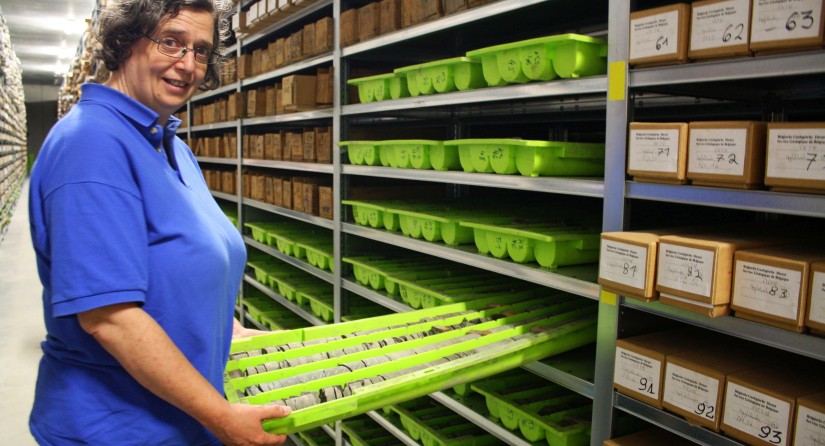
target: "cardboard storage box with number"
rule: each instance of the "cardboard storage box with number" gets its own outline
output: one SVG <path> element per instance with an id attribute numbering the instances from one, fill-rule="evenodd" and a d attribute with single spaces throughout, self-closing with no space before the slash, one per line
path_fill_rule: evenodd
<path id="1" fill-rule="evenodd" d="M 749 40 L 751 5 L 751 0 L 705 0 L 692 3 L 690 34 L 690 43 L 688 55 L 690 59 L 725 58 L 750 55 Z"/>
<path id="2" fill-rule="evenodd" d="M 659 237 L 667 231 L 655 231 L 635 232 L 625 231 L 623 232 L 606 232 L 601 235 L 599 275 L 598 282 L 604 290 L 618 294 L 648 301 L 659 299 L 655 287 L 655 269 Z"/>
<path id="3" fill-rule="evenodd" d="M 795 424 L 794 427 L 794 446 L 815 446 L 825 444 L 825 392 L 822 392 L 800 398 L 799 397 Z"/>
<path id="4" fill-rule="evenodd" d="M 631 122 L 629 129 L 628 154 L 628 173 L 635 181 L 675 184 L 687 184 L 687 174 L 688 123 L 663 123 Z"/>
<path id="5" fill-rule="evenodd" d="M 823 24 L 823 11 L 825 7 L 825 0 L 753 0 L 750 47 L 755 52 L 792 51 L 819 48 L 825 44 L 825 28 Z"/>
<path id="6" fill-rule="evenodd" d="M 818 392 L 825 389 L 825 380 L 821 379 L 825 372 L 820 364 L 813 365 L 801 358 L 790 358 L 786 355 L 772 356 L 769 366 L 730 374 L 726 385 L 721 428 L 724 434 L 751 445 L 789 445 L 792 438 L 798 399 Z"/>
<path id="7" fill-rule="evenodd" d="M 815 243 L 802 245 L 787 245 L 757 249 L 740 250 L 735 253 L 734 277 L 731 306 L 737 317 L 797 332 L 804 331 L 804 320 L 807 307 L 811 264 L 816 261 L 825 260 L 825 247 Z"/>
<path id="8" fill-rule="evenodd" d="M 769 123 L 767 130 L 767 156 L 765 182 L 772 190 L 781 191 L 811 193 L 825 193 L 825 122 L 787 122 L 783 123 Z"/>
<path id="9" fill-rule="evenodd" d="M 729 312 L 734 255 L 735 250 L 773 245 L 779 242 L 778 238 L 761 233 L 746 233 L 746 228 L 742 228 L 739 233 L 727 231 L 716 234 L 690 235 L 667 235 L 660 238 L 657 262 L 657 290 L 660 294 L 660 301 L 668 305 L 675 306 L 712 317 L 722 316 Z"/>
<path id="10" fill-rule="evenodd" d="M 639 11 L 632 12 L 630 16 L 629 57 L 629 64 L 639 66 L 650 66 L 683 63 L 688 62 L 688 49 L 690 18 L 690 5 L 685 2 L 671 5 Z"/>
<path id="11" fill-rule="evenodd" d="M 708 121 L 704 122 L 690 122 L 687 177 L 694 185 L 750 189 L 762 186 L 764 178 L 766 123 L 753 121 Z"/>
<path id="12" fill-rule="evenodd" d="M 734 372 L 752 369 L 764 365 L 767 349 L 755 344 L 742 341 L 719 342 L 701 349 L 687 350 L 668 355 L 666 362 L 663 380 L 663 393 L 662 404 L 664 409 L 682 416 L 692 424 L 702 426 L 718 432 L 720 428 L 720 412 L 722 405 L 727 375 Z"/>
<path id="13" fill-rule="evenodd" d="M 662 386 L 665 362 L 668 355 L 690 349 L 694 349 L 709 345 L 717 340 L 711 332 L 690 327 L 683 328 L 620 339 L 616 340 L 616 349 L 613 386 L 618 392 L 660 409 L 662 408 Z"/>
<path id="14" fill-rule="evenodd" d="M 825 262 L 818 262 L 811 265 L 811 270 L 809 296 L 805 325 L 810 328 L 811 332 L 817 334 L 825 336 Z"/>

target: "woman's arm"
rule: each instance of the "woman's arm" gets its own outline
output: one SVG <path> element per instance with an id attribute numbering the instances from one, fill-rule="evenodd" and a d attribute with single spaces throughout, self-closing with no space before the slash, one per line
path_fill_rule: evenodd
<path id="1" fill-rule="evenodd" d="M 103 307 L 78 314 L 79 322 L 82 328 L 96 339 L 109 353 L 113 355 L 130 375 L 151 392 L 190 415 L 212 432 L 226 445 L 278 445 L 284 442 L 286 436 L 266 433 L 262 428 L 262 419 L 288 416 L 290 409 L 282 406 L 255 406 L 240 404 L 230 404 L 191 364 L 171 340 L 163 329 L 150 315 L 133 303 L 126 303 Z"/>

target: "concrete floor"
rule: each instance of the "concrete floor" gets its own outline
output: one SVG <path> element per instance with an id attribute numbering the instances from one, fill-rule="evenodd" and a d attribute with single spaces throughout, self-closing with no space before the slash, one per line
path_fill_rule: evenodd
<path id="1" fill-rule="evenodd" d="M 7 232 L 0 242 L 0 356 L 4 363 L 0 370 L 0 420 L 1 444 L 24 446 L 37 445 L 28 430 L 28 418 L 32 403 L 39 359 L 42 355 L 39 343 L 46 337 L 42 314 L 41 294 L 42 288 L 37 275 L 34 253 L 29 236 L 28 203 L 28 180 L 23 188 Z"/>

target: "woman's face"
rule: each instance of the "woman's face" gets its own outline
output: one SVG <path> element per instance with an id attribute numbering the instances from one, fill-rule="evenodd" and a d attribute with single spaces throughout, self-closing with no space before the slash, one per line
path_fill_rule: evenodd
<path id="1" fill-rule="evenodd" d="M 208 65 L 195 61 L 193 50 L 188 50 L 182 58 L 163 54 L 158 49 L 158 44 L 148 38 L 143 38 L 134 44 L 131 57 L 123 63 L 114 78 L 115 87 L 147 106 L 159 114 L 161 123 L 165 124 L 169 116 L 185 104 L 197 90 L 203 81 Z M 207 12 L 188 9 L 181 9 L 180 13 L 173 18 L 166 17 L 150 37 L 156 40 L 174 39 L 181 46 L 201 49 L 208 48 L 210 52 L 213 47 L 214 24 L 212 15 Z"/>

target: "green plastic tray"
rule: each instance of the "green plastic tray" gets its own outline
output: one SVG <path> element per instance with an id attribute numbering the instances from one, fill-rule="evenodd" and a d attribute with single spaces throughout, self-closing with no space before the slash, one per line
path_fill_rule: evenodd
<path id="1" fill-rule="evenodd" d="M 386 100 L 391 98 L 390 91 L 390 81 L 395 77 L 395 73 L 388 73 L 347 80 L 348 85 L 352 85 L 358 88 L 359 99 L 361 103 L 367 103 Z"/>
<path id="2" fill-rule="evenodd" d="M 322 285 L 320 284 L 316 286 L 303 288 L 297 294 L 297 302 L 302 305 L 308 302 L 313 313 L 326 322 L 332 322 L 334 317 L 333 298 L 333 286 L 329 284 Z"/>
<path id="3" fill-rule="evenodd" d="M 390 167 L 424 169 L 431 169 L 433 166 L 431 162 L 430 155 L 431 151 L 443 144 L 441 141 L 416 139 L 408 139 L 404 140 L 387 140 L 381 142 L 381 148 L 386 147 L 391 147 L 393 152 L 392 157 L 387 157 L 387 161 Z"/>
<path id="4" fill-rule="evenodd" d="M 348 438 L 350 443 L 354 446 L 381 446 L 390 445 L 398 443 L 398 439 L 389 432 L 383 427 L 369 417 L 362 415 L 346 421 L 342 422 L 341 428 Z"/>
<path id="5" fill-rule="evenodd" d="M 606 44 L 605 40 L 574 34 L 563 34 L 520 41 L 488 47 L 467 52 L 467 57 L 480 60 L 482 65 L 484 78 L 489 86 L 496 86 L 533 81 L 547 81 L 560 77 L 564 78 L 581 77 L 606 73 Z"/>
<path id="6" fill-rule="evenodd" d="M 600 176 L 604 174 L 604 164 L 605 148 L 604 144 L 593 143 L 550 142 L 549 146 L 545 147 L 535 146 L 526 146 L 518 150 L 515 161 L 518 172 L 524 176 Z"/>
<path id="7" fill-rule="evenodd" d="M 334 439 L 322 429 L 318 428 L 300 432 L 298 434 L 303 443 L 308 446 L 333 446 L 336 444 Z"/>
<path id="8" fill-rule="evenodd" d="M 312 245 L 302 242 L 297 244 L 301 251 L 304 252 L 308 262 L 311 265 L 323 270 L 334 272 L 334 261 L 332 252 L 333 246 L 331 242 L 320 242 Z"/>
<path id="9" fill-rule="evenodd" d="M 482 301 L 471 304 L 458 304 L 325 326 L 295 330 L 234 341 L 231 348 L 232 358 L 227 367 L 227 395 L 230 400 L 256 404 L 265 404 L 300 396 L 307 392 L 320 394 L 345 385 L 345 396 L 295 410 L 289 417 L 266 420 L 263 425 L 266 430 L 278 433 L 290 433 L 304 430 L 412 399 L 468 381 L 485 377 L 595 341 L 595 308 L 560 313 L 552 304 L 538 309 L 535 305 L 543 300 L 535 300 L 530 308 L 525 306 L 529 303 L 491 308 L 481 311 L 488 321 L 461 325 L 448 325 L 453 321 L 467 320 L 476 315 L 461 315 L 463 311 L 477 311 L 486 308 L 492 302 Z M 340 348 L 343 344 L 354 345 L 400 335 L 406 330 L 434 327 L 445 323 L 445 329 L 439 329 L 437 334 L 353 353 L 331 359 L 310 361 L 303 364 L 231 379 L 232 374 L 250 367 L 258 369 L 268 362 L 306 357 Z M 394 353 L 404 356 L 381 364 L 365 366 L 348 372 L 317 379 L 309 379 L 307 374 L 360 361 L 365 361 Z M 251 396 L 238 396 L 239 389 L 285 379 L 303 381 L 298 385 L 288 385 Z M 414 351 L 409 349 L 429 345 L 439 347 L 430 351 Z M 509 309 L 515 310 L 512 315 L 489 320 L 495 314 L 501 314 Z M 381 382 L 360 382 L 372 377 Z M 263 348 L 274 353 L 260 354 Z M 483 330 L 484 336 L 479 336 L 477 330 Z M 450 356 L 450 361 L 437 360 Z M 433 316 L 441 319 L 424 320 Z M 387 376 L 383 381 L 378 377 Z"/>
<path id="10" fill-rule="evenodd" d="M 481 64 L 478 60 L 474 60 L 467 57 L 456 57 L 445 59 L 408 66 L 395 69 L 395 73 L 406 77 L 408 86 L 414 81 L 416 94 L 414 96 L 421 94 L 446 93 L 458 90 L 464 91 L 485 86 Z"/>
<path id="11" fill-rule="evenodd" d="M 375 166 L 380 163 L 379 152 L 378 145 L 381 141 L 339 141 L 338 146 L 347 149 L 347 156 L 350 164 L 357 165 L 366 165 Z"/>
<path id="12" fill-rule="evenodd" d="M 591 217 L 585 217 L 572 225 L 568 222 L 548 220 L 543 222 L 522 224 L 496 225 L 476 222 L 461 222 L 462 226 L 473 228 L 477 251 L 482 254 L 490 254 L 498 258 L 509 258 L 518 263 L 529 263 L 535 261 L 542 267 L 549 268 L 579 264 L 592 263 L 598 261 L 599 240 L 600 230 Z"/>
<path id="13" fill-rule="evenodd" d="M 476 446 L 500 444 L 500 440 L 471 422 L 457 414 L 450 409 L 437 403 L 426 397 L 389 407 L 400 417 L 402 426 L 412 439 L 416 440 L 426 446 Z"/>
<path id="14" fill-rule="evenodd" d="M 544 440 L 551 446 L 582 446 L 590 444 L 590 420 L 592 416 L 592 401 L 561 386 L 522 372 L 502 375 L 500 379 L 489 379 L 470 384 L 473 390 L 485 396 L 487 407 L 493 417 L 500 420 L 503 425 L 512 431 L 518 429 L 527 440 L 532 442 Z"/>

